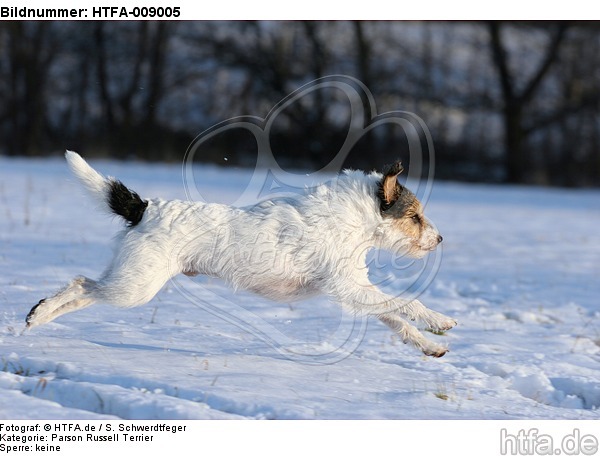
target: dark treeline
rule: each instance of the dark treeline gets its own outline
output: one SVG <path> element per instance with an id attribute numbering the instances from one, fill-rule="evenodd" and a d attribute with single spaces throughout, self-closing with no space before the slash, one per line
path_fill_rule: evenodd
<path id="1" fill-rule="evenodd" d="M 180 160 L 194 137 L 217 122 L 240 115 L 266 116 L 275 104 L 302 85 L 314 79 L 333 74 L 347 75 L 362 81 L 373 94 L 379 113 L 398 110 L 414 112 L 426 122 L 435 143 L 437 177 L 454 179 L 577 186 L 600 185 L 600 26 L 592 22 L 292 22 L 0 22 L 0 155 L 49 156 L 70 147 L 89 156 L 158 160 Z M 350 126 L 343 97 L 334 89 L 313 92 L 285 110 L 272 127 L 271 146 L 281 166 L 316 169 L 326 165 L 344 141 Z M 362 137 L 347 158 L 345 166 L 372 168 L 407 155 L 407 141 L 401 127 L 388 126 Z M 256 159 L 256 145 L 247 135 L 238 133 L 215 138 L 201 156 L 205 161 L 251 166 Z"/>

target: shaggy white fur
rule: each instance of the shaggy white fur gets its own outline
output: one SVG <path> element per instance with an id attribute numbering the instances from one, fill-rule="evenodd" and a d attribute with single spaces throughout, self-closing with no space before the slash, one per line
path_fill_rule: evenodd
<path id="1" fill-rule="evenodd" d="M 376 316 L 400 336 L 405 343 L 410 343 L 428 355 L 439 357 L 447 353 L 447 348 L 430 341 L 404 319 L 420 320 L 435 332 L 448 330 L 457 324 L 453 319 L 428 309 L 420 302 L 386 295 L 368 280 L 366 254 L 372 248 L 385 249 L 397 254 L 421 257 L 436 247 L 441 240 L 438 231 L 423 217 L 421 205 L 413 194 L 397 182 L 397 175 L 403 170 L 398 162 L 383 174 L 346 171 L 333 180 L 297 197 L 273 199 L 245 208 L 185 201 L 143 200 L 112 178 L 105 178 L 93 169 L 75 152 L 66 152 L 66 158 L 71 169 L 95 199 L 108 209 L 128 219 L 131 225 L 120 234 L 114 259 L 98 280 L 78 276 L 63 290 L 33 307 L 26 320 L 29 328 L 51 321 L 61 315 L 101 301 L 126 308 L 148 303 L 170 278 L 181 273 L 188 275 L 204 274 L 224 279 L 237 289 L 246 289 L 277 301 L 298 299 L 317 293 L 325 293 L 352 312 Z M 130 216 L 132 211 L 141 217 Z"/>

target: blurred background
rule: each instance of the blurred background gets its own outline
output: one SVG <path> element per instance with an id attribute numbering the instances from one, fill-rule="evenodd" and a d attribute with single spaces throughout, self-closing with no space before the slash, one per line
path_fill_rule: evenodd
<path id="1" fill-rule="evenodd" d="M 0 22 L 0 156 L 41 156 L 62 154 L 67 147 L 90 157 L 180 162 L 193 138 L 216 123 L 240 115 L 266 116 L 281 99 L 307 82 L 326 75 L 344 74 L 361 80 L 373 94 L 379 113 L 397 110 L 410 111 L 423 118 L 432 135 L 436 154 L 436 177 L 443 179 L 583 187 L 600 186 L 600 24 L 595 22 L 391 22 L 302 21 L 264 22 Z M 333 88 L 312 93 L 284 110 L 272 129 L 271 146 L 281 166 L 316 170 L 326 165 L 341 147 L 350 126 L 344 96 Z M 344 166 L 370 169 L 407 155 L 407 141 L 402 128 L 386 125 L 363 137 L 348 156 Z M 251 136 L 239 133 L 215 138 L 202 156 L 202 160 L 229 166 L 252 166 L 256 161 L 256 145 Z"/>

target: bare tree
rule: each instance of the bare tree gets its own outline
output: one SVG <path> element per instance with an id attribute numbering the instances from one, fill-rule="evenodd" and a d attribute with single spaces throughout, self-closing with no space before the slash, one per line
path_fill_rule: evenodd
<path id="1" fill-rule="evenodd" d="M 516 77 L 511 67 L 503 33 L 503 23 L 494 21 L 488 24 L 492 60 L 496 69 L 502 97 L 502 113 L 504 128 L 505 165 L 507 181 L 515 183 L 523 182 L 528 165 L 528 156 L 524 148 L 525 138 L 534 131 L 535 127 L 527 126 L 524 121 L 524 112 L 540 88 L 542 83 L 552 67 L 558 60 L 560 47 L 563 42 L 568 26 L 566 22 L 561 22 L 549 28 L 549 38 L 544 54 L 537 67 L 527 81 L 517 82 Z"/>
<path id="2" fill-rule="evenodd" d="M 30 22 L 12 21 L 1 24 L 2 31 L 5 36 L 6 67 L 7 84 L 4 103 L 4 112 L 1 116 L 8 127 L 6 142 L 8 153 L 12 155 L 22 154 L 27 155 L 39 154 L 44 141 L 47 125 L 47 84 L 49 80 L 49 69 L 57 53 L 57 44 L 53 38 L 52 24 L 45 22 Z"/>
<path id="3" fill-rule="evenodd" d="M 170 35 L 170 25 L 165 22 L 152 23 L 144 21 L 136 23 L 125 24 L 97 22 L 94 27 L 96 77 L 98 84 L 98 96 L 103 112 L 109 142 L 108 146 L 120 145 L 128 149 L 127 153 L 135 153 L 144 150 L 150 154 L 156 138 L 154 134 L 158 128 L 157 115 L 158 109 L 165 95 L 165 61 Z M 114 153 L 121 154 L 115 147 L 111 147 Z"/>
<path id="4" fill-rule="evenodd" d="M 600 29 L 596 23 L 530 22 L 448 22 L 346 21 L 138 22 L 100 22 L 87 25 L 14 21 L 0 24 L 0 153 L 35 154 L 82 144 L 90 151 L 121 157 L 131 154 L 153 160 L 181 155 L 195 135 L 219 121 L 238 115 L 266 116 L 276 103 L 306 83 L 326 75 L 341 74 L 356 77 L 368 87 L 376 100 L 378 112 L 406 110 L 417 114 L 426 121 L 435 141 L 438 175 L 481 180 L 503 178 L 511 182 L 556 183 L 574 185 L 597 183 L 600 175 Z M 294 166 L 322 167 L 338 151 L 348 132 L 347 97 L 334 87 L 308 93 L 285 108 L 273 124 L 271 146 L 283 161 Z M 406 137 L 398 126 L 377 127 L 358 141 L 348 157 L 345 166 L 373 167 L 389 159 L 390 155 L 406 156 Z M 242 136 L 229 138 L 206 157 L 218 160 L 225 149 L 232 164 L 238 153 L 239 163 L 249 163 L 253 139 Z"/>

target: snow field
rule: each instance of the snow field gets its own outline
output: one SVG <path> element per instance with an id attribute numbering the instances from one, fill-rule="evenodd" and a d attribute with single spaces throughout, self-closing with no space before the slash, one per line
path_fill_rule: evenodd
<path id="1" fill-rule="evenodd" d="M 372 274 L 384 289 L 400 291 L 418 270 L 428 270 L 420 299 L 429 307 L 456 318 L 460 324 L 444 336 L 426 335 L 448 344 L 451 351 L 442 359 L 431 359 L 404 345 L 378 321 L 351 318 L 323 296 L 292 304 L 271 303 L 248 293 L 235 293 L 216 279 L 177 277 L 147 306 L 126 310 L 100 304 L 23 333 L 24 319 L 31 306 L 57 290 L 77 274 L 96 278 L 111 258 L 111 240 L 121 223 L 95 210 L 61 160 L 17 160 L 0 158 L 0 419 L 526 419 L 595 419 L 600 405 L 600 305 L 600 243 L 596 237 L 600 223 L 600 191 L 508 187 L 436 182 L 425 210 L 444 236 L 443 248 L 430 263 L 405 264 L 383 255 L 373 256 Z M 117 177 L 144 197 L 186 198 L 180 166 L 106 162 L 92 162 L 99 171 Z M 251 171 L 207 167 L 196 170 L 198 190 L 209 201 L 234 202 L 250 180 Z"/>

